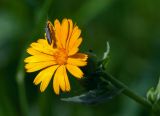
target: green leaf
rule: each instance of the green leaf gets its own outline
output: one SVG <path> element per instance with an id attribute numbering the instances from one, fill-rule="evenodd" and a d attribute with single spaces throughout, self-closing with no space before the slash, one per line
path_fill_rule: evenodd
<path id="1" fill-rule="evenodd" d="M 159 81 L 155 90 L 153 87 L 147 92 L 147 96 L 148 100 L 152 102 L 154 104 L 158 102 L 159 100 L 160 102 L 160 78 Z"/>
<path id="2" fill-rule="evenodd" d="M 102 83 L 101 84 L 101 85 L 97 87 L 97 88 L 93 90 L 89 90 L 89 91 L 80 95 L 66 98 L 61 98 L 62 101 L 71 102 L 77 103 L 88 104 L 92 104 L 103 103 L 107 101 L 112 99 L 114 97 L 121 93 L 123 89 L 119 89 L 114 87 L 114 86 L 109 83 L 108 84 L 107 86 Z"/>
<path id="3" fill-rule="evenodd" d="M 156 89 L 152 87 L 147 93 L 147 99 L 153 104 L 152 111 L 154 116 L 159 116 L 160 112 L 160 78 L 159 81 L 157 85 Z"/>
<path id="4" fill-rule="evenodd" d="M 99 62 L 100 67 L 105 69 L 109 61 L 109 59 L 110 47 L 109 42 L 106 42 L 106 51 L 104 53 L 102 58 Z"/>
<path id="5" fill-rule="evenodd" d="M 153 103 L 154 103 L 155 99 L 156 100 L 155 90 L 152 86 L 152 89 L 151 87 L 147 93 L 147 99 Z"/>
<path id="6" fill-rule="evenodd" d="M 105 60 L 107 59 L 110 51 L 110 46 L 108 41 L 106 44 L 107 48 L 106 46 L 106 51 L 104 52 L 103 57 L 102 59 Z"/>
<path id="7" fill-rule="evenodd" d="M 159 80 L 156 90 L 156 91 L 158 95 L 157 94 L 157 99 L 160 100 L 160 77 Z"/>

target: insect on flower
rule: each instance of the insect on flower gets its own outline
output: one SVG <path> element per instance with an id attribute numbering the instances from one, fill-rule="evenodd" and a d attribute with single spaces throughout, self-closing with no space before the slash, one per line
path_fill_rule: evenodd
<path id="1" fill-rule="evenodd" d="M 46 34 L 47 35 L 45 35 L 49 44 L 53 43 L 52 42 L 52 40 L 51 36 L 54 31 L 53 32 L 53 28 L 51 28 L 51 24 L 48 20 L 47 22 L 45 30 Z"/>
<path id="2" fill-rule="evenodd" d="M 63 19 L 62 23 L 61 24 L 57 18 L 54 22 L 54 26 L 50 21 L 47 21 L 45 32 L 45 36 L 44 39 L 40 39 L 36 42 L 31 43 L 30 47 L 26 50 L 31 56 L 27 57 L 24 61 L 26 63 L 25 67 L 27 72 L 34 72 L 40 70 L 39 74 L 35 77 L 34 82 L 35 86 L 36 85 L 40 84 L 40 91 L 43 92 L 47 87 L 53 76 L 53 88 L 56 94 L 59 94 L 61 89 L 63 92 L 67 92 L 71 89 L 68 76 L 67 77 L 67 72 L 69 72 L 75 77 L 79 79 L 83 77 L 83 73 L 81 69 L 78 67 L 82 67 L 87 65 L 87 61 L 88 55 L 83 53 L 79 53 L 79 47 L 82 41 L 82 38 L 80 37 L 81 31 L 78 27 L 77 25 L 73 25 L 73 23 L 71 19 Z"/>

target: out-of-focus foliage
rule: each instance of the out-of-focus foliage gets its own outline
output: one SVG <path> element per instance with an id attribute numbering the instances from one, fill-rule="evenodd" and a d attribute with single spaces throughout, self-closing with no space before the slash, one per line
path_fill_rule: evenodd
<path id="1" fill-rule="evenodd" d="M 92 106 L 67 103 L 60 101 L 60 97 L 55 95 L 51 87 L 48 87 L 47 91 L 41 94 L 38 87 L 34 86 L 32 82 L 36 74 L 24 74 L 26 79 L 22 81 L 23 85 L 20 90 L 20 84 L 17 83 L 17 72 L 19 65 L 23 65 L 23 62 L 19 63 L 21 61 L 22 55 L 27 55 L 24 51 L 25 47 L 29 45 L 29 41 L 34 41 L 44 36 L 45 21 L 50 18 L 51 22 L 57 18 L 61 19 L 65 17 L 73 19 L 79 26 L 82 29 L 83 43 L 81 50 L 86 52 L 91 50 L 100 58 L 106 48 L 106 41 L 109 41 L 110 45 L 110 61 L 107 67 L 107 71 L 125 83 L 131 88 L 136 91 L 141 95 L 144 96 L 148 89 L 157 83 L 158 78 L 160 74 L 160 12 L 160 0 L 52 0 L 1 0 L 0 3 L 0 116 L 39 116 L 37 115 L 46 116 L 102 116 L 106 115 L 111 116 L 150 116 L 149 112 L 141 107 L 133 101 L 124 96 L 118 96 L 109 102 L 99 104 Z M 72 90 L 71 93 L 61 94 L 61 97 L 66 97 L 74 95 L 77 95 L 83 91 L 86 91 L 82 87 L 79 81 L 74 78 L 70 77 Z M 26 102 L 21 102 L 26 96 Z M 25 115 L 25 111 L 29 112 Z M 25 97 L 20 95 L 26 95 Z"/>

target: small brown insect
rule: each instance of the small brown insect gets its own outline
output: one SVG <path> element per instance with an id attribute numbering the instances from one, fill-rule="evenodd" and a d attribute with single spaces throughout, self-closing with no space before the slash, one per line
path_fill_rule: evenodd
<path id="1" fill-rule="evenodd" d="M 47 40 L 50 45 L 53 43 L 53 47 L 56 47 L 56 40 L 55 35 L 54 28 L 51 22 L 49 21 L 47 21 L 46 28 L 45 27 L 46 36 Z"/>

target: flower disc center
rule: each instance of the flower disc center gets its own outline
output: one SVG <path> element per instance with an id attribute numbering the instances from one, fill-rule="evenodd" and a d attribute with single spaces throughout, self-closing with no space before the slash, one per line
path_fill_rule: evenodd
<path id="1" fill-rule="evenodd" d="M 65 49 L 60 49 L 55 53 L 54 57 L 57 63 L 57 64 L 62 65 L 66 64 L 67 63 L 68 55 Z"/>

